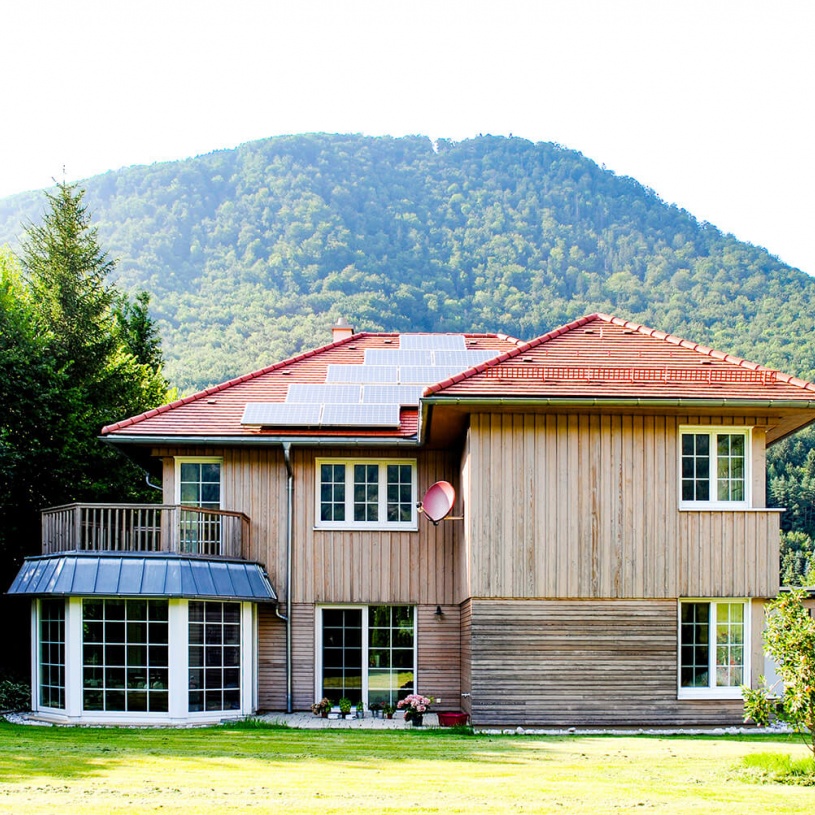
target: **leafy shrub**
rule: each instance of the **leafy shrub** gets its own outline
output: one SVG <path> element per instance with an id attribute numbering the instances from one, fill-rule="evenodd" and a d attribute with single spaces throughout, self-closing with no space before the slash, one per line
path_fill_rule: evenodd
<path id="1" fill-rule="evenodd" d="M 31 692 L 29 684 L 21 682 L 17 682 L 10 679 L 0 679 L 0 710 L 5 711 L 24 711 L 30 709 Z"/>

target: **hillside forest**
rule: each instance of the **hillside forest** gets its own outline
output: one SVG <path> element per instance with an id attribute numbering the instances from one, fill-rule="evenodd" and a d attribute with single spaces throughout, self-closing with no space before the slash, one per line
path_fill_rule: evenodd
<path id="1" fill-rule="evenodd" d="M 102 248 L 116 261 L 108 281 L 135 303 L 143 290 L 149 297 L 149 315 L 161 335 L 165 378 L 185 394 L 328 341 L 330 325 L 341 315 L 359 330 L 501 331 L 526 340 L 583 314 L 605 310 L 810 379 L 815 379 L 815 279 L 785 265 L 762 248 L 741 242 L 663 200 L 633 179 L 615 175 L 576 152 L 553 144 L 487 136 L 462 141 L 314 134 L 267 139 L 182 161 L 120 169 L 82 183 Z M 774 447 L 768 466 L 770 500 L 791 510 L 785 514 L 784 573 L 788 582 L 805 580 L 812 567 L 815 530 L 815 436 L 807 431 Z M 34 192 L 0 200 L 0 242 L 19 255 L 29 226 L 40 223 L 49 200 Z"/>

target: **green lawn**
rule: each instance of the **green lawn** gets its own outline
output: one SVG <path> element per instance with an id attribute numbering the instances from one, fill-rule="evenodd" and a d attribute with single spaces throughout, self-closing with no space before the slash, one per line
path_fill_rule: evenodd
<path id="1" fill-rule="evenodd" d="M 815 808 L 815 788 L 747 783 L 734 775 L 744 754 L 776 750 L 802 757 L 807 751 L 793 738 L 719 738 L 466 736 L 448 732 L 306 731 L 279 729 L 211 728 L 190 730 L 51 728 L 1 724 L 0 729 L 0 812 L 19 814 L 90 815 L 151 812 L 227 815 L 234 813 L 344 813 L 567 813 L 617 813 L 640 812 L 679 813 L 811 813 Z"/>

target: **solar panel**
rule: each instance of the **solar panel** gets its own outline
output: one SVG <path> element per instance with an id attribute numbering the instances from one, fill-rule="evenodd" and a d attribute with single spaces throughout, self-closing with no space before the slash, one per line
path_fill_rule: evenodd
<path id="1" fill-rule="evenodd" d="M 241 425 L 264 426 L 314 426 L 319 425 L 322 405 L 317 404 L 268 403 L 247 403 L 241 421 Z"/>
<path id="2" fill-rule="evenodd" d="M 400 421 L 400 410 L 399 405 L 391 404 L 361 404 L 355 405 L 341 404 L 323 406 L 322 426 L 384 427 L 399 427 Z"/>
<path id="3" fill-rule="evenodd" d="M 336 383 L 365 383 L 398 384 L 398 372 L 396 367 L 381 365 L 374 366 L 368 365 L 353 365 L 329 364 L 327 371 L 326 382 L 331 384 Z"/>
<path id="4" fill-rule="evenodd" d="M 377 366 L 420 365 L 433 365 L 433 352 L 429 350 L 375 349 L 367 349 L 365 353 L 365 365 Z"/>
<path id="5" fill-rule="evenodd" d="M 424 385 L 364 385 L 362 403 L 371 404 L 418 405 Z"/>
<path id="6" fill-rule="evenodd" d="M 412 384 L 410 383 L 422 384 L 426 386 L 443 380 L 463 370 L 460 366 L 456 367 L 452 366 L 403 366 L 399 369 L 400 379 L 400 384 Z"/>
<path id="7" fill-rule="evenodd" d="M 400 336 L 400 349 L 431 349 L 436 350 L 440 349 L 463 350 L 466 348 L 466 341 L 463 335 L 444 334 L 440 335 L 436 334 L 404 334 Z"/>
<path id="8" fill-rule="evenodd" d="M 360 385 L 344 384 L 315 384 L 293 383 L 289 386 L 286 399 L 286 403 L 323 403 L 359 403 L 361 399 L 361 389 Z"/>
<path id="9" fill-rule="evenodd" d="M 499 355 L 501 351 L 479 350 L 454 351 L 446 350 L 440 350 L 435 352 L 435 364 L 439 366 L 459 366 L 462 371 L 479 364 L 494 357 Z"/>

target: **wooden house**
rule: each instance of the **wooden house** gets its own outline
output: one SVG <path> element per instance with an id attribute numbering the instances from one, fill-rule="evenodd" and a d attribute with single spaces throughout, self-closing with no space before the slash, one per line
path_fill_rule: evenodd
<path id="1" fill-rule="evenodd" d="M 102 436 L 160 478 L 163 503 L 149 506 L 73 505 L 43 512 L 43 555 L 26 561 L 10 592 L 32 596 L 34 711 L 44 719 L 87 722 L 210 721 L 265 710 L 304 710 L 321 697 L 392 704 L 412 691 L 441 699 L 438 709 L 467 711 L 476 726 L 616 726 L 737 724 L 742 721 L 741 684 L 753 684 L 764 668 L 761 644 L 764 602 L 779 590 L 779 512 L 765 505 L 765 447 L 815 420 L 815 385 L 618 318 L 595 313 L 526 343 L 500 334 L 357 333 L 339 326 L 330 344 L 105 428 Z M 417 506 L 430 486 L 444 480 L 458 494 L 449 518 L 434 525 Z"/>

